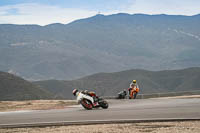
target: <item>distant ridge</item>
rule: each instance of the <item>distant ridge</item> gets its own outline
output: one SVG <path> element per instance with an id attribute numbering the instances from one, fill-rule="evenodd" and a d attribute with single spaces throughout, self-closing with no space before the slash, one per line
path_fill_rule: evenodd
<path id="1" fill-rule="evenodd" d="M 5 100 L 9 101 L 14 100 L 33 100 L 48 99 L 52 99 L 53 97 L 53 95 L 49 92 L 32 83 L 29 82 L 21 78 L 8 73 L 2 72 L 0 72 L 0 101 L 5 101 Z"/>
<path id="2" fill-rule="evenodd" d="M 97 92 L 97 94 L 104 96 L 116 96 L 118 92 L 129 87 L 130 82 L 134 79 L 136 79 L 137 80 L 141 90 L 141 94 L 169 92 L 192 91 L 196 90 L 200 90 L 200 68 L 198 67 L 194 67 L 196 68 L 191 68 L 179 70 L 174 70 L 154 71 L 150 71 L 138 69 L 136 69 L 124 71 L 112 73 L 100 73 L 89 76 L 79 79 L 70 81 L 56 80 L 52 80 L 33 82 L 38 85 L 39 85 L 44 88 L 45 88 L 49 91 L 64 98 L 69 99 L 73 98 L 72 94 L 72 90 L 75 88 L 80 89 L 86 89 L 91 90 Z"/>

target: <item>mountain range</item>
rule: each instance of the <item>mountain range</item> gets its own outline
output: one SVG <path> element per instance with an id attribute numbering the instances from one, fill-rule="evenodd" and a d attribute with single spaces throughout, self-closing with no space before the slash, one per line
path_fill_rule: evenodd
<path id="1" fill-rule="evenodd" d="M 160 70 L 165 70 L 180 69 L 190 67 L 200 67 L 200 25 L 200 15 L 189 16 L 171 15 L 167 15 L 163 14 L 159 15 L 133 14 L 134 15 L 120 13 L 107 16 L 100 14 L 89 18 L 78 20 L 68 24 L 61 24 L 57 23 L 44 26 L 34 25 L 26 25 L 0 24 L 0 70 L 14 74 L 28 80 L 45 80 L 49 79 L 70 80 L 101 72 L 114 72 L 131 69 Z"/>
<path id="2" fill-rule="evenodd" d="M 111 73 L 101 73 L 95 74 L 78 79 L 74 80 L 50 80 L 31 82 L 25 80 L 20 77 L 4 72 L 0 72 L 0 101 L 23 100 L 29 100 L 52 99 L 76 99 L 72 94 L 72 89 L 76 88 L 80 90 L 88 90 L 96 92 L 100 96 L 117 96 L 117 93 L 123 90 L 128 90 L 130 82 L 134 79 L 136 79 L 140 88 L 139 94 L 144 94 L 172 92 L 191 91 L 200 91 L 200 67 L 190 68 L 179 70 L 150 71 L 138 69 L 135 69 L 117 72 Z"/>
<path id="3" fill-rule="evenodd" d="M 51 80 L 32 82 L 35 84 L 40 86 L 50 92 L 54 94 L 55 96 L 60 97 L 67 99 L 73 99 L 72 90 L 75 88 L 81 90 L 86 90 L 93 91 L 97 93 L 97 95 L 104 96 L 117 96 L 117 93 L 125 89 L 127 91 L 132 80 L 136 79 L 140 89 L 139 95 L 140 94 L 163 93 L 174 92 L 191 91 L 195 91 L 200 90 L 200 67 L 190 68 L 179 70 L 150 71 L 138 69 L 135 69 L 118 72 L 110 73 L 100 73 L 88 76 L 75 80 L 68 81 L 60 80 Z"/>

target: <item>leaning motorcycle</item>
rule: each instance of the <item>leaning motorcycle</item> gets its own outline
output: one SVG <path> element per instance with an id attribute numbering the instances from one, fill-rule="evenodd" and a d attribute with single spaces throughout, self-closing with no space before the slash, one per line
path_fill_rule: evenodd
<path id="1" fill-rule="evenodd" d="M 109 106 L 107 100 L 106 102 L 103 98 L 97 97 L 93 97 L 96 98 L 96 102 L 97 101 L 95 105 L 94 104 L 93 105 L 91 101 L 85 98 L 81 99 L 80 102 L 80 103 L 85 109 L 90 110 L 94 108 L 97 108 L 102 107 L 103 109 L 107 109 L 108 107 Z"/>

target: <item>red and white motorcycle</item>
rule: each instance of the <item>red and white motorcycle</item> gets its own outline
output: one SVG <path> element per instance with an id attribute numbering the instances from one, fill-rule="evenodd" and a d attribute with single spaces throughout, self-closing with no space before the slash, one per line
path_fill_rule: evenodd
<path id="1" fill-rule="evenodd" d="M 109 105 L 108 106 L 108 102 L 104 100 L 104 99 L 97 96 L 94 92 L 83 91 L 79 92 L 76 88 L 75 90 L 74 88 L 73 93 L 76 97 L 77 95 L 77 99 L 78 103 L 80 103 L 85 109 L 90 110 L 94 108 L 97 108 L 102 107 L 103 109 L 107 109 Z"/>

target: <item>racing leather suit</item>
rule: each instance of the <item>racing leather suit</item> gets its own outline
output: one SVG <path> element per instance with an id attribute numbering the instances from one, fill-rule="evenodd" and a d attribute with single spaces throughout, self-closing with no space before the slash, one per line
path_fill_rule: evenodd
<path id="1" fill-rule="evenodd" d="M 77 99 L 77 101 L 80 102 L 82 98 L 83 99 L 84 98 L 90 100 L 92 103 L 93 105 L 94 101 L 93 97 L 89 96 L 90 95 L 85 94 L 82 92 L 78 92 L 76 93 Z"/>

